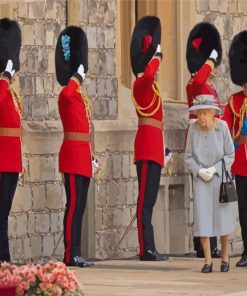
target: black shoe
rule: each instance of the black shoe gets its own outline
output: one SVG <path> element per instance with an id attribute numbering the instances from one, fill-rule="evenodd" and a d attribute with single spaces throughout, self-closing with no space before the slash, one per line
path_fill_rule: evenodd
<path id="1" fill-rule="evenodd" d="M 139 256 L 141 262 L 142 261 L 165 261 L 169 259 L 169 257 L 168 256 L 159 254 L 157 251 L 153 251 L 149 250 L 147 251 L 145 251 L 143 256 Z"/>
<path id="2" fill-rule="evenodd" d="M 209 264 L 211 265 L 207 264 L 204 264 L 204 265 L 201 271 L 203 273 L 211 273 L 213 268 L 213 263 Z"/>
<path id="3" fill-rule="evenodd" d="M 90 267 L 94 265 L 94 263 L 93 262 L 89 262 L 84 259 L 84 258 L 80 256 L 76 256 L 71 259 L 71 260 L 68 264 L 64 263 L 68 266 L 71 266 L 83 268 Z"/>
<path id="4" fill-rule="evenodd" d="M 196 253 L 196 257 L 199 258 L 204 258 L 204 254 L 203 251 L 197 251 Z"/>
<path id="5" fill-rule="evenodd" d="M 246 254 L 242 254 L 242 256 L 240 260 L 236 263 L 236 267 L 246 267 L 247 265 L 247 255 Z"/>
<path id="6" fill-rule="evenodd" d="M 221 264 L 221 272 L 228 272 L 230 267 L 229 262 L 222 261 Z"/>
<path id="7" fill-rule="evenodd" d="M 211 251 L 211 257 L 214 258 L 221 258 L 221 252 L 217 247 L 215 248 Z"/>

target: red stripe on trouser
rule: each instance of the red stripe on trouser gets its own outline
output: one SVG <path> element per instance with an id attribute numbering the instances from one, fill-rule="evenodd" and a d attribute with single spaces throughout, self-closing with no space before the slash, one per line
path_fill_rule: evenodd
<path id="1" fill-rule="evenodd" d="M 145 194 L 146 186 L 147 173 L 148 163 L 147 161 L 143 161 L 141 172 L 140 189 L 138 201 L 137 218 L 138 233 L 140 252 L 139 256 L 143 256 L 144 252 L 144 238 L 142 222 L 143 210 Z"/>
<path id="2" fill-rule="evenodd" d="M 66 241 L 65 258 L 65 262 L 68 263 L 70 262 L 71 252 L 71 235 L 72 221 L 75 209 L 76 203 L 76 196 L 75 179 L 75 175 L 71 175 L 70 173 L 69 177 L 70 195 L 70 202 L 67 219 L 66 220 Z"/>

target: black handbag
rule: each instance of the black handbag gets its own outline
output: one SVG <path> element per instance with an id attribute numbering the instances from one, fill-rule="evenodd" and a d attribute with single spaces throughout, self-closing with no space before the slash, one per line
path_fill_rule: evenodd
<path id="1" fill-rule="evenodd" d="M 235 186 L 232 178 L 229 174 L 229 173 L 226 169 L 225 162 L 223 158 L 222 163 L 222 182 L 220 187 L 219 202 L 222 203 L 234 202 L 238 200 L 238 198 Z M 225 180 L 226 180 L 224 183 L 224 175 L 226 176 Z"/>

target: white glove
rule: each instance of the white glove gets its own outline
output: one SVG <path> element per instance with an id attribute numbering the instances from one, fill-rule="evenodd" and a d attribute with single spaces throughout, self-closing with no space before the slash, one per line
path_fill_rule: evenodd
<path id="1" fill-rule="evenodd" d="M 156 49 L 156 53 L 161 53 L 161 47 L 159 43 Z"/>
<path id="2" fill-rule="evenodd" d="M 213 166 L 206 169 L 206 171 L 210 174 L 215 175 L 213 174 L 217 173 L 216 168 Z"/>
<path id="3" fill-rule="evenodd" d="M 170 152 L 169 154 L 165 156 L 165 164 L 166 166 L 169 162 L 173 161 L 172 155 Z"/>
<path id="4" fill-rule="evenodd" d="M 210 58 L 215 60 L 216 61 L 218 57 L 218 54 L 216 50 L 214 49 L 213 49 L 209 57 Z"/>
<path id="5" fill-rule="evenodd" d="M 12 78 L 15 72 L 15 70 L 13 68 L 13 64 L 12 60 L 8 60 L 5 70 L 5 71 L 10 73 L 10 74 Z"/>
<path id="6" fill-rule="evenodd" d="M 97 159 L 93 159 L 92 162 L 92 163 L 93 176 L 96 174 L 99 168 L 98 160 Z"/>
<path id="7" fill-rule="evenodd" d="M 207 172 L 207 169 L 203 168 L 198 171 L 198 175 L 205 181 L 207 182 L 211 180 L 213 178 L 213 174 L 209 174 L 211 173 Z"/>
<path id="8" fill-rule="evenodd" d="M 82 78 L 84 82 L 85 77 L 84 68 L 85 67 L 81 64 L 78 69 L 77 72 Z"/>

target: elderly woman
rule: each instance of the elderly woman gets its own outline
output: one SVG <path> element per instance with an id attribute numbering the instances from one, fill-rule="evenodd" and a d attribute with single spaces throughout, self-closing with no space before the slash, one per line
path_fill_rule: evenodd
<path id="1" fill-rule="evenodd" d="M 235 230 L 236 217 L 233 203 L 219 204 L 219 198 L 220 186 L 222 179 L 222 160 L 224 159 L 227 171 L 229 170 L 234 160 L 234 147 L 227 124 L 223 121 L 213 116 L 221 112 L 220 108 L 216 106 L 212 95 L 200 95 L 195 98 L 193 106 L 188 110 L 197 114 L 198 120 L 191 124 L 188 131 L 185 154 L 185 162 L 193 177 L 194 209 L 194 235 L 200 237 L 205 256 L 205 264 L 200 272 L 207 273 L 212 272 L 212 262 L 209 237 L 216 236 L 221 236 L 222 253 L 221 272 L 227 272 L 229 268 L 228 241 L 228 235 Z"/>

